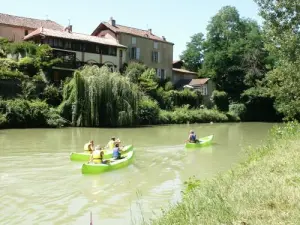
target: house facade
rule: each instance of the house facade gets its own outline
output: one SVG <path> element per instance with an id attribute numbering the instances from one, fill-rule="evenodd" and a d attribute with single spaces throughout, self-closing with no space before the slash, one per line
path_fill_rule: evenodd
<path id="1" fill-rule="evenodd" d="M 171 81 L 175 86 L 178 89 L 188 88 L 194 90 L 198 90 L 202 93 L 203 97 L 203 101 L 205 105 L 211 105 L 211 99 L 212 93 L 215 89 L 215 85 L 213 81 L 209 78 L 198 78 L 198 77 L 197 73 L 183 69 L 182 70 L 183 65 L 183 61 L 182 60 L 178 60 L 173 62 L 173 72 Z"/>
<path id="2" fill-rule="evenodd" d="M 147 66 L 156 70 L 159 78 L 164 79 L 172 77 L 173 46 L 174 44 L 167 41 L 165 37 L 160 37 L 153 34 L 151 29 L 145 30 L 124 26 L 117 24 L 115 20 L 112 17 L 109 22 L 104 22 L 100 23 L 98 27 L 93 31 L 92 35 L 108 39 L 115 39 L 121 44 L 128 47 L 126 54 L 126 62 L 124 62 L 128 64 L 132 61 L 136 61 L 144 63 Z"/>
<path id="3" fill-rule="evenodd" d="M 122 65 L 126 62 L 126 54 L 125 54 L 127 47 L 120 44 L 115 39 L 109 39 L 72 32 L 72 25 L 62 31 L 58 30 L 47 29 L 43 27 L 37 29 L 24 37 L 24 41 L 32 41 L 36 43 L 47 44 L 52 47 L 54 57 L 61 58 L 63 62 L 53 67 L 53 82 L 58 81 L 63 79 L 73 73 L 73 71 L 87 64 L 100 66 L 107 65 L 113 71 L 118 71 Z"/>
<path id="4" fill-rule="evenodd" d="M 6 38 L 10 41 L 17 42 L 23 41 L 24 36 L 25 36 L 36 30 L 37 28 L 42 27 L 49 29 L 56 30 L 62 30 L 65 28 L 64 27 L 57 23 L 53 21 L 49 20 L 42 20 L 30 18 L 16 16 L 0 13 L 0 37 Z"/>

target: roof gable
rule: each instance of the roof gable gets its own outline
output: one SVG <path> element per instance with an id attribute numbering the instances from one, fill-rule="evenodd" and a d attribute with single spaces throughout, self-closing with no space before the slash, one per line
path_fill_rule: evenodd
<path id="1" fill-rule="evenodd" d="M 49 29 L 58 30 L 62 30 L 65 28 L 64 27 L 57 23 L 53 21 L 49 20 L 44 20 L 29 18 L 16 16 L 0 13 L 0 24 L 4 24 L 13 26 L 29 28 L 36 29 L 42 26 Z"/>
<path id="2" fill-rule="evenodd" d="M 149 39 L 162 42 L 173 44 L 173 43 L 167 41 L 162 37 L 160 37 L 154 34 L 149 30 L 145 30 L 116 24 L 114 26 L 107 22 L 103 22 L 99 24 L 99 25 L 93 32 L 91 35 L 96 35 L 105 27 L 109 29 L 115 33 L 124 33 Z"/>
<path id="3" fill-rule="evenodd" d="M 106 45 L 114 46 L 123 48 L 127 48 L 127 47 L 118 43 L 115 39 L 109 38 L 104 38 L 78 33 L 71 32 L 65 31 L 53 30 L 42 27 L 32 32 L 26 36 L 25 35 L 24 40 L 28 40 L 35 36 L 42 35 L 47 36 L 60 38 L 72 40 L 76 40 L 80 41 L 96 43 Z"/>

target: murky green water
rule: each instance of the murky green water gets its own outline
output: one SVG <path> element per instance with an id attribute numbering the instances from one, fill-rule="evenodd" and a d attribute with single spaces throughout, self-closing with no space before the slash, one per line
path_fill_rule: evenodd
<path id="1" fill-rule="evenodd" d="M 93 225 L 121 224 L 123 225 L 132 224 L 132 220 L 138 221 L 142 214 L 147 219 L 155 213 L 180 199 L 180 193 L 184 181 L 194 175 L 201 179 L 211 177 L 219 172 L 227 170 L 242 157 L 242 148 L 251 145 L 258 145 L 267 136 L 268 130 L 275 124 L 265 123 L 239 123 L 233 124 L 178 125 L 170 126 L 160 126 L 148 128 L 118 129 L 83 128 L 43 129 L 0 130 L 0 224 L 7 225 L 14 224 L 73 224 L 78 225 L 89 224 L 90 211 L 93 213 Z M 84 142 L 92 139 L 98 144 L 105 145 L 112 135 L 119 137 L 124 144 L 134 144 L 136 153 L 134 163 L 126 168 L 95 176 L 83 176 L 80 171 L 82 163 L 71 162 L 68 155 L 72 151 L 82 152 Z M 198 136 L 215 135 L 213 145 L 200 150 L 186 151 L 183 144 L 190 129 L 194 129 Z"/>

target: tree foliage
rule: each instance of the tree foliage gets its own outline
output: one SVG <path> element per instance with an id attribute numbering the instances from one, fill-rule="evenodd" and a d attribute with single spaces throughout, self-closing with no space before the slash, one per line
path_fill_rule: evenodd
<path id="1" fill-rule="evenodd" d="M 138 123 L 138 105 L 141 94 L 136 84 L 130 82 L 118 73 L 111 73 L 108 68 L 104 67 L 100 68 L 96 66 L 87 66 L 82 69 L 75 72 L 73 79 L 67 84 L 64 90 L 64 101 L 62 104 L 61 109 L 63 112 L 65 107 L 72 108 L 72 123 L 77 126 L 131 126 Z"/>
<path id="2" fill-rule="evenodd" d="M 265 63 L 268 54 L 263 48 L 263 40 L 260 28 L 256 22 L 248 19 L 241 18 L 236 8 L 229 6 L 225 6 L 212 18 L 207 28 L 207 37 L 205 42 L 204 61 L 204 65 L 201 73 L 213 78 L 217 85 L 217 89 L 226 92 L 232 101 L 239 101 L 240 96 L 247 88 L 256 84 L 257 80 L 263 79 L 266 70 Z"/>
<path id="3" fill-rule="evenodd" d="M 300 87 L 297 82 L 299 81 L 300 77 L 299 67 L 300 59 L 300 9 L 298 0 L 284 0 L 280 1 L 270 0 L 255 0 L 258 4 L 260 8 L 260 14 L 264 19 L 265 38 L 266 42 L 265 46 L 275 57 L 276 61 L 275 68 L 269 72 L 266 78 L 268 87 L 271 95 L 275 97 L 275 107 L 280 112 L 288 119 L 300 118 L 299 116 L 300 108 Z"/>
<path id="4" fill-rule="evenodd" d="M 203 61 L 203 51 L 204 35 L 201 33 L 197 33 L 191 37 L 191 41 L 186 44 L 186 48 L 180 56 L 180 59 L 184 61 L 184 67 L 189 70 L 191 71 L 198 72 L 198 71 L 201 67 L 201 65 Z"/>

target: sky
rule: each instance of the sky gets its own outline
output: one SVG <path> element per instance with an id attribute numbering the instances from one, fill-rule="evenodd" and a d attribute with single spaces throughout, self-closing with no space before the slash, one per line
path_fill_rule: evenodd
<path id="1" fill-rule="evenodd" d="M 50 19 L 64 26 L 68 25 L 70 19 L 70 24 L 73 25 L 73 31 L 80 33 L 91 34 L 101 21 L 108 21 L 110 17 L 114 18 L 117 24 L 143 29 L 152 29 L 152 33 L 159 36 L 165 36 L 168 41 L 174 43 L 174 49 L 173 60 L 179 59 L 179 55 L 184 51 L 187 43 L 192 35 L 199 32 L 206 33 L 206 28 L 211 18 L 224 6 L 229 5 L 234 6 L 238 9 L 240 16 L 254 19 L 261 23 L 261 19 L 258 15 L 258 8 L 253 0 L 189 0 L 183 1 L 165 0 L 137 1 L 139 0 L 115 0 L 111 1 L 95 0 L 52 0 L 48 1 L 34 0 L 22 0 L 14 1 L 0 0 L 0 13 L 3 13 L 20 16 L 41 19 Z"/>

